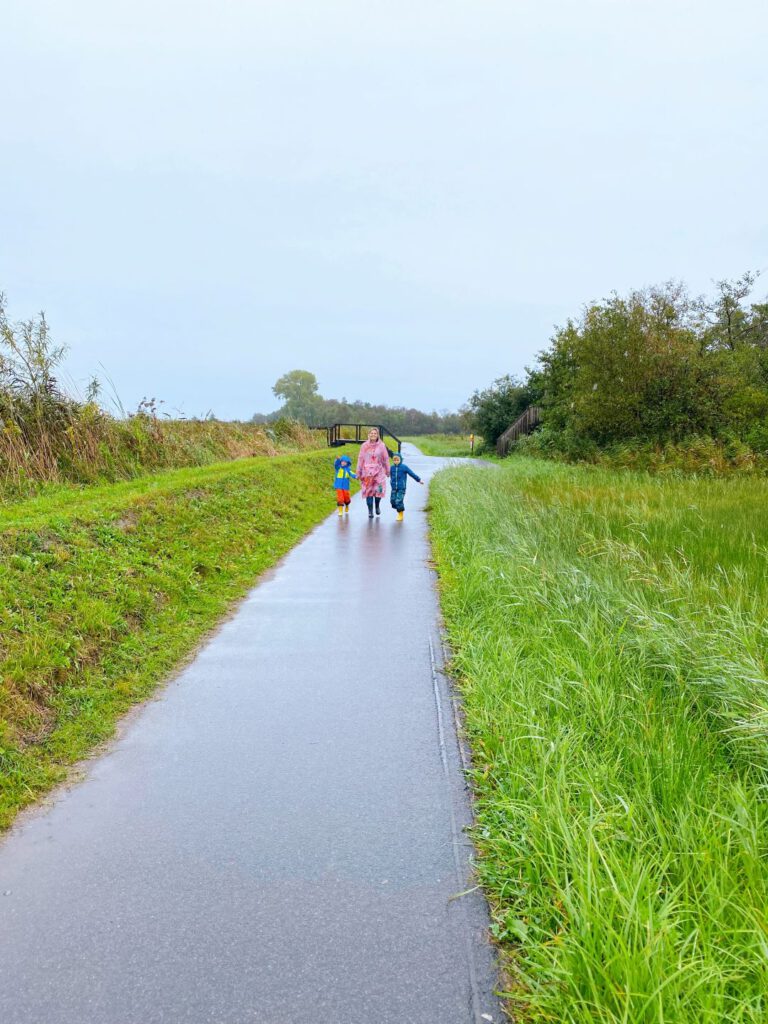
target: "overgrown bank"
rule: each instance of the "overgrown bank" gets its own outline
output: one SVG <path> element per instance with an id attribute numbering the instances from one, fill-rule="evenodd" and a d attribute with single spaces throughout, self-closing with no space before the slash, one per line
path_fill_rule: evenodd
<path id="1" fill-rule="evenodd" d="M 111 734 L 119 714 L 141 699 L 187 654 L 230 605 L 252 585 L 257 575 L 283 555 L 332 508 L 327 451 L 268 459 L 253 459 L 169 472 L 122 483 L 79 490 L 63 487 L 37 498 L 0 509 L 0 827 L 8 825 L 17 811 L 63 778 L 70 765 Z"/>
<path id="2" fill-rule="evenodd" d="M 570 467 L 520 458 L 484 475 L 462 468 L 441 472 L 432 483 L 431 522 L 445 617 L 465 703 L 474 757 L 480 878 L 493 903 L 494 929 L 506 957 L 512 1006 L 518 1021 L 635 1024 L 757 1024 L 768 1018 L 768 796 L 768 693 L 765 664 L 768 653 L 768 523 L 765 518 L 766 483 L 758 480 L 711 481 L 658 479 L 585 467 Z"/>
<path id="3" fill-rule="evenodd" d="M 31 495 L 47 484 L 72 482 L 86 484 L 130 478 L 153 470 L 205 465 L 224 460 L 307 450 L 325 442 L 325 437 L 293 421 L 280 419 L 267 425 L 221 421 L 214 418 L 188 419 L 160 417 L 156 399 L 143 400 L 135 412 L 112 416 L 98 403 L 102 384 L 93 377 L 83 398 L 68 392 L 60 383 L 66 349 L 54 342 L 44 315 L 12 323 L 7 314 L 4 294 L 0 293 L 0 501 Z"/>
<path id="4" fill-rule="evenodd" d="M 39 419 L 29 419 L 22 424 L 0 421 L 0 502 L 32 495 L 51 483 L 75 483 L 88 484 L 129 479 L 149 472 L 189 466 L 204 466 L 223 461 L 305 451 L 325 443 L 325 436 L 290 421 L 280 421 L 267 427 L 243 423 L 208 420 L 160 419 L 151 408 L 120 419 L 112 417 L 93 403 L 81 404 L 66 401 L 61 408 L 61 416 L 45 414 Z"/>

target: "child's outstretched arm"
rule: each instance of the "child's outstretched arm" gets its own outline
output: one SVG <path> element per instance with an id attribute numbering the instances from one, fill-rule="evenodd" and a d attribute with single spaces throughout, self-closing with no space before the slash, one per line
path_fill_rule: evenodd
<path id="1" fill-rule="evenodd" d="M 424 485 L 424 481 L 416 474 L 406 465 L 405 468 L 406 474 L 413 478 L 417 482 Z"/>

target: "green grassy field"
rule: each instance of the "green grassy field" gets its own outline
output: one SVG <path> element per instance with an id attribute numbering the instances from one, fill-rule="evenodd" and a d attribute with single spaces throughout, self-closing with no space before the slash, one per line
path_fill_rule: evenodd
<path id="1" fill-rule="evenodd" d="M 0 827 L 7 826 L 16 812 L 64 777 L 70 765 L 111 734 L 119 714 L 148 694 L 254 582 L 258 574 L 278 560 L 313 526 L 334 509 L 332 456 L 325 450 L 307 454 L 253 459 L 168 472 L 111 485 L 86 488 L 56 487 L 29 501 L 6 505 L 0 511 Z"/>
<path id="2" fill-rule="evenodd" d="M 417 446 L 425 455 L 443 457 L 471 457 L 469 435 L 433 434 L 406 437 L 401 439 Z M 482 445 L 482 438 L 475 436 L 475 457 L 479 450 Z"/>
<path id="3" fill-rule="evenodd" d="M 757 1024 L 768 1020 L 768 556 L 767 485 L 757 480 L 662 479 L 589 467 L 570 467 L 520 458 L 490 470 L 449 469 L 431 484 L 431 526 L 454 669 L 463 693 L 474 760 L 479 876 L 491 899 L 495 933 L 503 951 L 511 1007 L 518 1022 L 661 1024 Z"/>

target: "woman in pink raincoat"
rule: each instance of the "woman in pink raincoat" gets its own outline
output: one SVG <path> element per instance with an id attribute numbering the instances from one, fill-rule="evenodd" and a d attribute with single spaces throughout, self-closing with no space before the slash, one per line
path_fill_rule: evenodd
<path id="1" fill-rule="evenodd" d="M 378 429 L 374 427 L 368 432 L 368 440 L 361 445 L 357 465 L 357 475 L 361 485 L 362 494 L 366 501 L 368 508 L 369 518 L 373 518 L 375 505 L 375 514 L 380 516 L 380 503 L 386 489 L 386 481 L 390 474 L 389 457 L 387 448 L 380 438 Z"/>

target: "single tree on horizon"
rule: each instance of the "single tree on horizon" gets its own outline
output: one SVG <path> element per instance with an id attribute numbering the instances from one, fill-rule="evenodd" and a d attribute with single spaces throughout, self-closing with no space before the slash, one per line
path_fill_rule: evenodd
<path id="1" fill-rule="evenodd" d="M 284 415 L 301 422 L 312 423 L 314 416 L 317 412 L 321 402 L 318 393 L 318 381 L 314 374 L 306 370 L 296 369 L 282 375 L 275 383 L 272 389 L 274 395 L 279 399 L 283 399 L 284 405 L 281 411 Z"/>

